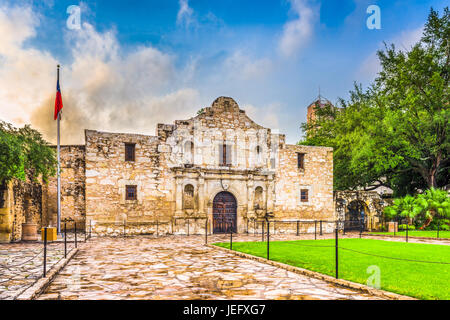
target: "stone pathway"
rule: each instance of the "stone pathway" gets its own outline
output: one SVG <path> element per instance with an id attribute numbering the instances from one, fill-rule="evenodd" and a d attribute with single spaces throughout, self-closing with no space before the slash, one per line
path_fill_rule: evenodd
<path id="1" fill-rule="evenodd" d="M 323 281 L 307 277 L 256 261 L 240 258 L 232 254 L 204 246 L 204 236 L 172 236 L 157 238 L 141 236 L 130 238 L 94 238 L 82 245 L 79 252 L 62 271 L 39 299 L 207 299 L 380 299 L 370 295 L 347 289 L 336 287 Z M 226 241 L 227 237 L 209 237 L 209 242 Z M 240 236 L 235 241 L 242 240 Z"/>
<path id="2" fill-rule="evenodd" d="M 0 300 L 12 300 L 42 277 L 43 273 L 43 243 L 10 243 L 8 244 L 0 244 Z M 64 245 L 61 243 L 53 243 L 48 245 L 47 256 L 47 271 L 62 258 L 64 257 Z M 71 243 L 68 248 L 74 247 Z"/>

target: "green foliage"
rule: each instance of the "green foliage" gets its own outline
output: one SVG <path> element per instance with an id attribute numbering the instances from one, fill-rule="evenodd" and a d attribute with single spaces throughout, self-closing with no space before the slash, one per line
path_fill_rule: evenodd
<path id="1" fill-rule="evenodd" d="M 197 115 L 199 115 L 203 113 L 204 113 L 204 108 L 202 108 L 197 111 Z"/>
<path id="2" fill-rule="evenodd" d="M 448 136 L 450 110 L 449 106 L 450 96 L 449 84 L 450 70 L 450 58 L 448 41 L 450 32 L 449 11 L 446 7 L 442 18 L 432 9 L 421 40 L 409 52 L 397 51 L 394 45 L 386 46 L 384 51 L 379 51 L 378 55 L 382 69 L 373 83 L 365 90 L 355 84 L 348 101 L 340 100 L 340 108 L 316 108 L 316 120 L 309 123 L 303 123 L 302 128 L 306 135 L 306 139 L 298 144 L 334 147 L 334 188 L 340 190 L 362 187 L 371 190 L 379 186 L 388 186 L 399 196 L 414 193 L 418 190 L 433 187 L 444 186 L 450 179 L 449 172 L 450 158 L 448 154 L 450 143 Z"/>
<path id="3" fill-rule="evenodd" d="M 450 217 L 450 198 L 445 190 L 442 190 L 434 188 L 430 188 L 423 193 L 418 195 L 416 203 L 420 209 L 420 212 L 424 214 L 427 219 L 431 219 L 435 216 L 444 217 Z"/>
<path id="4" fill-rule="evenodd" d="M 55 175 L 57 162 L 55 152 L 43 138 L 41 134 L 27 125 L 22 128 L 16 128 L 6 122 L 0 121 L 0 182 L 5 183 L 14 178 L 24 180 L 28 176 L 30 179 L 35 180 L 40 177 L 46 182 L 49 176 Z"/>
<path id="5" fill-rule="evenodd" d="M 417 228 L 413 225 L 402 224 L 398 225 L 398 229 L 401 230 L 406 230 L 406 229 L 410 230 L 414 230 Z"/>

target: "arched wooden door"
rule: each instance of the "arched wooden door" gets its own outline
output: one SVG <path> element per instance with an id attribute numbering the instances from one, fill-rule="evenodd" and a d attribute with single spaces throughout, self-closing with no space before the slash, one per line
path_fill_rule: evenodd
<path id="1" fill-rule="evenodd" d="M 237 233 L 237 203 L 235 197 L 229 192 L 224 191 L 219 193 L 214 197 L 213 204 L 213 233 L 227 233 L 231 231 Z"/>

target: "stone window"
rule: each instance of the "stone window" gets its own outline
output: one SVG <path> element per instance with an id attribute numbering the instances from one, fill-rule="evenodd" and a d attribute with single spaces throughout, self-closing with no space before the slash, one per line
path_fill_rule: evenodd
<path id="1" fill-rule="evenodd" d="M 4 208 L 6 204 L 7 188 L 5 184 L 0 184 L 0 208 Z"/>
<path id="2" fill-rule="evenodd" d="M 300 198 L 301 202 L 309 202 L 309 190 L 307 189 L 301 189 L 300 194 Z"/>
<path id="3" fill-rule="evenodd" d="M 297 153 L 297 164 L 299 169 L 304 169 L 304 162 L 305 154 L 303 153 Z"/>
<path id="4" fill-rule="evenodd" d="M 275 169 L 276 165 L 276 159 L 275 158 L 271 158 L 270 161 L 271 165 L 271 169 Z"/>
<path id="5" fill-rule="evenodd" d="M 219 145 L 219 165 L 224 166 L 231 166 L 232 152 L 232 146 L 228 144 L 221 144 L 223 145 Z"/>
<path id="6" fill-rule="evenodd" d="M 126 190 L 125 199 L 128 200 L 137 200 L 137 186 L 135 185 L 126 185 Z"/>
<path id="7" fill-rule="evenodd" d="M 135 161 L 135 144 L 131 143 L 125 143 L 125 161 Z"/>
<path id="8" fill-rule="evenodd" d="M 187 184 L 184 189 L 184 209 L 194 209 L 194 188 L 191 184 Z"/>
<path id="9" fill-rule="evenodd" d="M 184 158 L 185 164 L 193 164 L 194 162 L 194 144 L 192 141 L 188 141 L 185 143 L 184 150 Z"/>
<path id="10" fill-rule="evenodd" d="M 262 148 L 259 146 L 257 146 L 255 152 L 256 150 L 256 165 L 261 165 L 262 161 Z"/>

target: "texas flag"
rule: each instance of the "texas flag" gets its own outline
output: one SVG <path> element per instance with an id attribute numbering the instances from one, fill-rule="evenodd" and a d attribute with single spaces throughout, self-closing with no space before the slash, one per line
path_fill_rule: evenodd
<path id="1" fill-rule="evenodd" d="M 63 107 L 63 105 L 61 93 L 59 82 L 59 73 L 58 71 L 57 89 L 55 103 L 54 120 L 57 120 L 59 112 L 60 112 Z"/>

